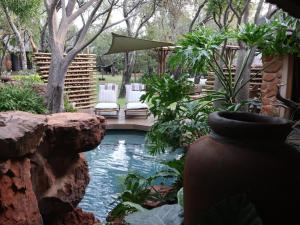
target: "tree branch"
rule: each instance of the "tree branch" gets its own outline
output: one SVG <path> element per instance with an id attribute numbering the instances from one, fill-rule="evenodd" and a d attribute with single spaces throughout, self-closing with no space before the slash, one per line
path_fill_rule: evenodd
<path id="1" fill-rule="evenodd" d="M 204 7 L 205 5 L 208 1 L 209 0 L 205 0 L 201 5 L 199 5 L 198 9 L 192 20 L 192 21 L 189 27 L 189 29 L 190 33 L 193 29 L 193 27 L 196 21 L 200 14 L 200 13 Z"/>

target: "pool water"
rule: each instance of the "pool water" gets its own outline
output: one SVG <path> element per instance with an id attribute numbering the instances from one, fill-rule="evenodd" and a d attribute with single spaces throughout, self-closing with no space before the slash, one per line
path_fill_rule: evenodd
<path id="1" fill-rule="evenodd" d="M 174 159 L 176 154 L 167 154 L 156 156 L 149 155 L 147 148 L 145 145 L 145 137 L 146 133 L 141 131 L 130 131 L 125 130 L 121 131 L 108 131 L 101 143 L 96 150 L 85 153 L 85 156 L 88 162 L 90 178 L 90 182 L 86 190 L 86 193 L 79 206 L 85 210 L 94 213 L 96 217 L 102 221 L 105 221 L 107 215 L 114 207 L 118 203 L 114 202 L 122 190 L 122 182 L 127 174 L 131 172 L 137 172 L 143 175 L 153 175 L 164 167 L 166 167 L 159 162 Z"/>

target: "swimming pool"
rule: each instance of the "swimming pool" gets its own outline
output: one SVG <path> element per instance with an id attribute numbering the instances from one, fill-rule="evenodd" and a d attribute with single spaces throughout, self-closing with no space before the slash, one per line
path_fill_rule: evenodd
<path id="1" fill-rule="evenodd" d="M 87 211 L 94 213 L 97 218 L 104 222 L 108 213 L 117 204 L 112 204 L 122 190 L 121 182 L 129 172 L 137 172 L 143 175 L 152 175 L 164 167 L 160 162 L 173 159 L 177 156 L 174 154 L 167 154 L 156 156 L 152 156 L 148 154 L 145 144 L 145 137 L 146 133 L 141 131 L 133 131 L 123 130 L 121 131 L 108 131 L 105 137 L 96 150 L 85 153 L 86 158 L 89 166 L 90 182 L 87 188 L 84 198 L 78 206 Z"/>

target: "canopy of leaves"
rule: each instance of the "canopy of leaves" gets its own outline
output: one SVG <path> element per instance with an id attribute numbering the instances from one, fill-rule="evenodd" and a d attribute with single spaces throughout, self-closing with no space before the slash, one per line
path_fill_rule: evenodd
<path id="1" fill-rule="evenodd" d="M 240 40 L 251 46 L 257 46 L 263 54 L 267 56 L 274 55 L 295 54 L 299 56 L 300 54 L 300 38 L 298 34 L 297 27 L 290 27 L 293 24 L 291 20 L 282 21 L 277 19 L 260 25 L 251 24 L 247 24 L 243 27 L 241 29 L 237 37 Z"/>
<path id="2" fill-rule="evenodd" d="M 18 16 L 21 21 L 24 21 L 33 17 L 38 11 L 41 5 L 42 0 L 1 0 L 1 2 L 2 6 L 7 8 L 8 10 L 12 12 L 17 16 Z"/>
<path id="3" fill-rule="evenodd" d="M 207 72 L 208 68 L 208 64 L 213 54 L 228 37 L 228 32 L 225 31 L 219 32 L 207 27 L 200 27 L 197 31 L 186 34 L 183 39 L 178 42 L 179 47 L 176 51 L 174 55 L 170 58 L 170 65 L 175 68 L 179 66 L 184 69 L 191 69 L 195 73 L 203 73 Z"/>

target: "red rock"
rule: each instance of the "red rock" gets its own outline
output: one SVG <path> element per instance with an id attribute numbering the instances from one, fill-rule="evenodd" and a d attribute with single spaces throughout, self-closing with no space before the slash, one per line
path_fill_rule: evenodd
<path id="1" fill-rule="evenodd" d="M 55 161 L 49 163 L 53 173 L 55 174 L 56 178 L 55 182 L 52 185 L 39 199 L 39 205 L 41 213 L 45 220 L 59 214 L 65 213 L 70 211 L 77 206 L 85 194 L 85 190 L 89 182 L 88 167 L 86 162 L 82 155 L 76 159 L 74 158 L 72 162 L 71 161 L 65 164 L 67 165 L 64 171 L 57 171 Z M 62 161 L 57 161 L 60 163 Z"/>
<path id="2" fill-rule="evenodd" d="M 96 219 L 92 213 L 84 212 L 82 209 L 78 208 L 77 208 L 73 211 L 68 213 L 61 218 L 59 219 L 57 219 L 50 223 L 49 225 L 91 225 L 100 224 L 100 221 Z"/>
<path id="3" fill-rule="evenodd" d="M 24 159 L 14 160 L 8 160 L 4 162 L 0 163 L 0 225 L 43 225 L 41 214 L 40 216 L 37 200 L 33 191 L 31 183 L 30 174 L 30 160 L 25 158 Z"/>
<path id="4" fill-rule="evenodd" d="M 20 157 L 30 153 L 34 153 L 36 150 L 42 139 L 43 133 L 45 129 L 45 116 L 39 115 L 35 115 L 30 113 L 17 111 L 15 112 L 6 112 L 0 113 L 0 158 L 5 160 L 11 158 Z"/>
<path id="5" fill-rule="evenodd" d="M 104 135 L 104 121 L 103 117 L 97 117 L 89 114 L 83 113 L 60 113 L 47 116 L 47 127 L 44 139 L 39 148 L 39 150 L 47 159 L 49 156 L 60 155 L 70 155 L 95 149 L 99 144 Z"/>

